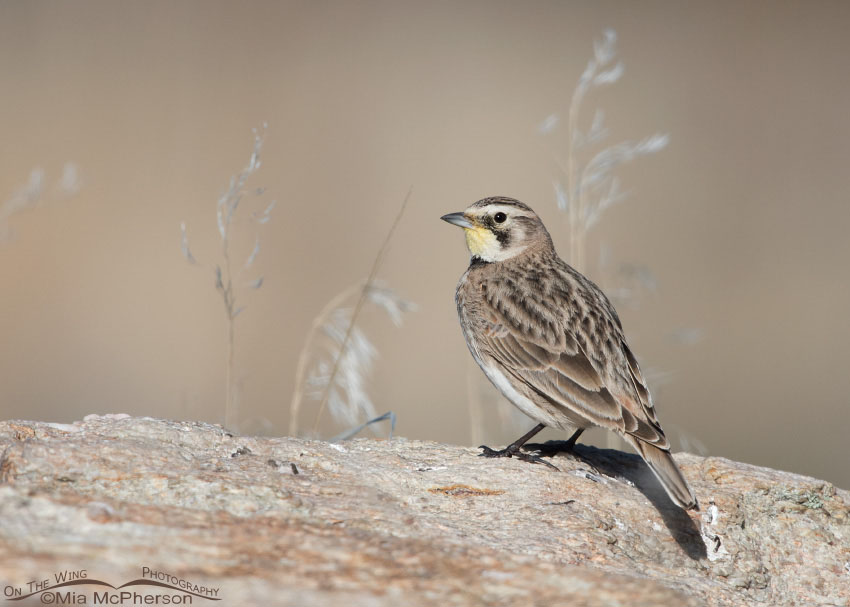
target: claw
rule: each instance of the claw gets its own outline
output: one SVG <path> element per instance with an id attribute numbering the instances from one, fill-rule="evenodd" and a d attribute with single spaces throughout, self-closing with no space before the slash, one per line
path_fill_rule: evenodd
<path id="1" fill-rule="evenodd" d="M 506 457 L 511 457 L 516 454 L 520 450 L 516 449 L 512 449 L 511 446 L 501 450 L 495 450 L 485 445 L 478 446 L 483 451 L 478 456 L 491 458 Z"/>
<path id="2" fill-rule="evenodd" d="M 537 463 L 545 465 L 555 470 L 560 471 L 557 467 L 541 458 L 539 454 L 522 452 L 517 448 L 512 448 L 513 445 L 501 450 L 495 450 L 485 445 L 481 445 L 482 452 L 478 456 L 491 458 L 506 457 L 515 457 L 518 459 L 532 463 Z"/>

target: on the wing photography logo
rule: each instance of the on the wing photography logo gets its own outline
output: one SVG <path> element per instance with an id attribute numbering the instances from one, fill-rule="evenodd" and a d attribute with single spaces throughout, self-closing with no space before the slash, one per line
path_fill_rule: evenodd
<path id="1" fill-rule="evenodd" d="M 140 577 L 119 585 L 90 577 L 86 569 L 61 571 L 44 578 L 30 581 L 20 586 L 4 585 L 3 595 L 9 601 L 27 601 L 22 604 L 31 604 L 32 600 L 47 605 L 192 605 L 196 601 L 219 601 L 219 588 L 201 585 L 163 571 L 142 566 Z"/>

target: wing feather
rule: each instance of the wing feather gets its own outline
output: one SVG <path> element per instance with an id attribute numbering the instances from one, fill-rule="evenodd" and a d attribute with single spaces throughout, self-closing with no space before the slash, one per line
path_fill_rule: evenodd
<path id="1" fill-rule="evenodd" d="M 623 342 L 622 346 L 629 362 L 632 390 L 624 391 L 620 385 L 612 386 L 581 347 L 573 354 L 554 351 L 551 347 L 518 336 L 514 330 L 504 324 L 492 322 L 488 330 L 480 337 L 479 350 L 504 372 L 526 387 L 525 391 L 554 406 L 575 424 L 581 426 L 596 425 L 625 433 L 662 448 L 668 448 L 667 441 L 657 421 L 647 388 L 633 355 Z"/>

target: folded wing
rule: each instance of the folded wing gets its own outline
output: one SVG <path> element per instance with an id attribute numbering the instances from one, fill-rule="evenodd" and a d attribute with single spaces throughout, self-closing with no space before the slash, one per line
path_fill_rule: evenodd
<path id="1" fill-rule="evenodd" d="M 507 374 L 526 387 L 526 391 L 554 406 L 579 427 L 594 425 L 621 432 L 663 449 L 669 449 L 669 444 L 659 424 L 645 383 L 633 355 L 624 342 L 619 342 L 628 365 L 625 382 L 621 374 L 613 375 L 592 361 L 573 335 L 565 332 L 565 340 L 557 340 L 558 347 L 554 347 L 542 340 L 533 340 L 523 336 L 503 322 L 493 322 L 480 338 L 479 350 Z"/>

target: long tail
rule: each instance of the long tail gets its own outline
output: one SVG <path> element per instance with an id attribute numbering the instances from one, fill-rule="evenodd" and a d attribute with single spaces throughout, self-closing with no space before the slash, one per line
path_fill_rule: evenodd
<path id="1" fill-rule="evenodd" d="M 624 437 L 643 458 L 662 485 L 673 502 L 687 510 L 699 510 L 697 498 L 689 486 L 681 471 L 673 459 L 669 451 L 657 447 L 628 435 Z"/>

